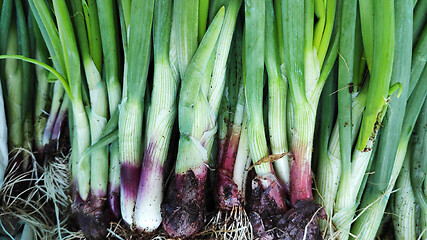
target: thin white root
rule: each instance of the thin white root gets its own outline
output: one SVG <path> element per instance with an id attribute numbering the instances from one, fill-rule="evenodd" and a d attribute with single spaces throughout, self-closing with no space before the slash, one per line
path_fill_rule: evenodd
<path id="1" fill-rule="evenodd" d="M 234 240 L 248 240 L 253 239 L 253 231 L 252 226 L 246 213 L 243 207 L 239 206 L 240 207 L 234 207 L 231 211 L 226 211 L 220 210 L 210 221 L 205 229 L 204 234 L 210 233 L 215 239 Z"/>
<path id="2" fill-rule="evenodd" d="M 83 234 L 69 231 L 67 225 L 70 206 L 70 201 L 68 197 L 69 180 L 68 165 L 69 153 L 47 159 L 43 167 L 38 164 L 33 153 L 25 149 L 15 149 L 11 158 L 8 174 L 5 177 L 5 181 L 0 190 L 0 218 L 7 217 L 18 220 L 20 226 L 25 224 L 33 230 L 35 239 L 65 239 L 63 240 L 83 238 Z M 13 160 L 21 153 L 28 157 L 30 170 L 21 173 L 19 172 L 22 162 Z"/>

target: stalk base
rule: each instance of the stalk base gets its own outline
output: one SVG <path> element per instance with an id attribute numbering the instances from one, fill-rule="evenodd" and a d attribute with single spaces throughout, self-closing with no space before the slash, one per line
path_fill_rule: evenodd
<path id="1" fill-rule="evenodd" d="M 233 180 L 232 173 L 227 172 L 229 171 L 223 169 L 219 169 L 217 179 L 216 196 L 218 203 L 219 208 L 225 210 L 231 210 L 232 208 L 242 206 L 242 196 L 239 190 L 237 184 Z"/>
<path id="2" fill-rule="evenodd" d="M 73 206 L 75 213 L 76 211 L 78 223 L 86 238 L 95 240 L 100 239 L 105 239 L 107 234 L 107 230 L 108 224 L 112 218 L 113 214 L 109 211 L 105 211 L 106 203 L 105 198 L 101 198 L 94 196 L 89 196 L 89 201 L 83 201 L 77 192 Z"/>
<path id="3" fill-rule="evenodd" d="M 275 239 L 277 224 L 285 213 L 287 209 L 284 197 L 284 190 L 280 184 L 278 179 L 272 174 L 265 174 L 267 175 L 255 177 L 252 181 L 252 191 L 249 198 L 248 205 L 249 218 L 252 225 L 255 237 L 262 239 Z"/>
<path id="4" fill-rule="evenodd" d="M 170 236 L 184 238 L 194 236 L 204 225 L 206 211 L 205 207 L 206 203 L 205 189 L 207 174 L 207 170 L 205 165 L 197 167 L 194 172 L 191 168 L 184 174 L 175 174 L 166 193 L 165 199 L 162 205 L 162 210 L 163 226 Z"/>
<path id="5" fill-rule="evenodd" d="M 121 215 L 120 206 L 120 186 L 112 185 L 114 184 L 109 183 L 108 188 L 108 195 L 109 211 L 110 209 L 112 213 L 115 220 L 116 220 L 120 219 Z"/>
<path id="6" fill-rule="evenodd" d="M 300 239 L 313 240 L 322 239 L 318 222 L 319 218 L 326 218 L 326 214 L 323 208 L 321 208 L 317 205 L 311 200 L 300 200 L 295 203 L 294 207 L 287 212 L 278 222 L 277 224 L 281 231 L 277 231 L 276 239 L 283 239 L 287 240 Z"/>

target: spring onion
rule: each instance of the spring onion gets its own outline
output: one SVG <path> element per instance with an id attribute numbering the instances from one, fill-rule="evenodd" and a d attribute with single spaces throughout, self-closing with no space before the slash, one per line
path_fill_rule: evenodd
<path id="1" fill-rule="evenodd" d="M 341 179 L 336 201 L 334 222 L 340 230 L 340 238 L 347 239 L 349 235 L 352 220 L 358 204 L 357 201 L 359 191 L 363 186 L 365 172 L 369 165 L 372 154 L 372 149 L 374 145 L 379 128 L 378 124 L 382 122 L 387 105 L 386 101 L 390 82 L 393 63 L 394 41 L 395 30 L 394 29 L 394 3 L 388 2 L 375 2 L 373 6 L 375 10 L 374 23 L 375 32 L 364 32 L 365 26 L 372 27 L 372 23 L 365 19 L 361 8 L 362 38 L 364 43 L 373 44 L 373 59 L 371 64 L 369 48 L 365 48 L 368 66 L 371 72 L 371 77 L 368 83 L 368 91 L 366 108 L 363 114 L 362 124 L 354 152 L 351 161 L 349 159 L 343 162 Z M 340 146 L 351 150 L 352 143 L 346 146 Z M 352 62 L 348 65 L 352 66 Z"/>
<path id="2" fill-rule="evenodd" d="M 155 231 L 160 225 L 162 221 L 161 212 L 161 205 L 163 198 L 163 182 L 165 162 L 168 152 L 172 129 L 176 113 L 176 97 L 179 81 L 175 77 L 170 66 L 169 56 L 169 52 L 172 11 L 172 5 L 170 1 L 157 1 L 155 4 L 153 32 L 154 36 L 154 79 L 151 102 L 151 105 L 148 111 L 146 131 L 144 155 L 137 199 L 135 209 L 135 224 L 137 228 L 147 232 Z"/>
<path id="3" fill-rule="evenodd" d="M 99 26 L 96 6 L 94 0 L 90 0 L 84 5 L 79 1 L 71 1 L 71 8 L 75 16 L 73 20 L 76 27 L 77 44 L 80 51 L 83 67 L 89 92 L 90 110 L 87 110 L 87 116 L 89 120 L 91 143 L 97 142 L 100 137 L 102 130 L 106 124 L 108 111 L 107 92 L 105 83 L 101 78 L 100 69 L 101 71 L 101 48 Z M 79 215 L 80 225 L 86 236 L 90 236 L 94 238 L 101 238 L 106 235 L 106 228 L 104 218 L 104 206 L 106 201 L 108 178 L 108 149 L 104 147 L 93 152 L 90 158 L 90 194 L 85 206 L 81 207 L 87 212 Z M 60 114 L 63 107 L 64 103 L 61 107 Z M 83 15 L 78 13 L 85 13 Z"/>
<path id="4" fill-rule="evenodd" d="M 289 152 L 288 146 L 286 128 L 286 104 L 287 82 L 283 77 L 280 70 L 280 52 L 277 50 L 283 47 L 283 42 L 278 42 L 279 38 L 276 33 L 279 29 L 282 29 L 281 22 L 277 22 L 272 1 L 266 1 L 266 31 L 265 36 L 266 40 L 265 49 L 265 64 L 268 75 L 268 92 L 269 98 L 268 105 L 268 119 L 269 135 L 272 154 L 281 154 Z M 289 167 L 289 155 L 287 154 L 275 162 L 274 161 L 275 172 L 283 188 L 289 193 L 289 176 L 290 172 Z"/>
<path id="5" fill-rule="evenodd" d="M 227 121 L 224 125 L 226 126 L 224 142 L 219 145 L 223 147 L 223 152 L 219 152 L 218 160 L 217 167 L 217 198 L 219 210 L 231 210 L 235 208 L 241 207 L 244 201 L 242 193 L 238 186 L 242 184 L 241 179 L 237 179 L 237 182 L 233 181 L 234 177 L 235 166 L 240 145 L 240 139 L 242 132 L 242 125 L 244 120 L 245 110 L 245 98 L 244 87 L 242 79 L 241 65 L 242 61 L 242 47 L 241 43 L 242 37 L 242 29 L 238 28 L 240 24 L 239 23 L 234 34 L 234 38 L 229 60 L 230 72 L 227 79 L 229 91 L 223 97 L 228 104 L 228 108 L 224 112 L 224 114 L 229 113 Z M 233 103 L 233 98 L 237 98 L 237 102 Z M 221 114 L 218 121 L 223 121 Z M 234 92 L 233 87 L 238 90 Z"/>
<path id="6" fill-rule="evenodd" d="M 265 50 L 272 47 L 273 51 L 275 46 L 266 45 L 266 38 L 270 38 L 273 36 L 266 36 L 266 1 L 251 1 L 245 0 L 245 7 L 244 48 L 244 66 L 246 101 L 248 120 L 247 124 L 248 128 L 248 140 L 250 152 L 250 156 L 255 166 L 254 168 L 257 176 L 252 180 L 251 187 L 251 194 L 248 200 L 247 209 L 251 223 L 254 229 L 255 237 L 266 237 L 273 232 L 269 231 L 275 227 L 278 220 L 284 213 L 287 208 L 284 197 L 284 189 L 277 178 L 274 173 L 272 162 L 264 162 L 260 161 L 269 156 L 263 116 L 263 96 L 264 68 Z M 277 76 L 277 67 L 270 62 L 269 63 L 275 74 Z M 269 2 L 268 15 L 272 20 L 271 8 L 272 2 Z M 274 27 L 271 23 L 269 27 Z"/>
<path id="7" fill-rule="evenodd" d="M 212 144 L 213 137 L 216 131 L 216 121 L 215 114 L 213 114 L 207 98 L 207 90 L 201 87 L 208 85 L 202 81 L 210 78 L 202 77 L 209 62 L 210 57 L 214 50 L 222 25 L 225 11 L 222 7 L 212 22 L 204 36 L 202 41 L 188 66 L 182 81 L 178 109 L 178 115 L 180 135 L 180 139 L 178 145 L 178 152 L 174 175 L 172 179 L 162 206 L 163 226 L 168 233 L 175 237 L 189 237 L 194 235 L 202 226 L 205 214 L 205 184 L 207 177 L 207 163 L 210 153 L 206 148 Z"/>
<path id="8" fill-rule="evenodd" d="M 49 111 L 51 99 L 51 89 L 50 85 L 48 81 L 49 72 L 41 67 L 36 65 L 37 91 L 35 99 L 34 122 L 34 142 L 35 148 L 41 156 L 44 149 L 43 137 L 44 133 L 47 123 L 49 115 L 46 113 Z M 37 25 L 34 29 L 36 41 L 37 46 L 35 51 L 36 59 L 42 62 L 48 63 L 48 51 L 42 37 Z M 61 85 L 62 93 L 63 89 Z M 57 84 L 60 85 L 60 82 Z"/>
<path id="9" fill-rule="evenodd" d="M 104 78 L 107 86 L 108 99 L 110 118 L 112 118 L 113 114 L 117 111 L 121 98 L 122 89 L 119 80 L 119 67 L 118 32 L 116 24 L 115 9 L 116 6 L 113 0 L 105 1 L 96 0 L 97 5 L 100 31 L 103 55 L 103 80 Z M 120 218 L 120 200 L 119 196 L 120 186 L 120 157 L 118 141 L 114 141 L 110 146 L 110 153 L 108 191 L 108 197 L 109 207 L 116 218 Z"/>
<path id="10" fill-rule="evenodd" d="M 391 166 L 392 167 L 390 176 L 384 175 L 389 180 L 381 180 L 381 184 L 369 185 L 365 192 L 360 205 L 360 209 L 365 209 L 353 224 L 351 232 L 354 236 L 361 237 L 365 239 L 374 239 L 376 233 L 389 198 L 395 184 L 406 154 L 409 140 L 417 118 L 421 110 L 422 103 L 423 103 L 427 93 L 427 80 L 426 75 L 427 71 L 424 71 L 415 88 L 413 92 L 407 101 L 407 108 L 405 112 L 401 133 L 398 144 L 395 158 Z M 370 177 L 368 182 L 379 181 L 374 179 L 373 180 L 375 174 Z M 382 162 L 377 162 L 375 170 L 379 172 L 376 168 Z"/>
<path id="11" fill-rule="evenodd" d="M 121 208 L 122 217 L 126 223 L 132 224 L 134 215 L 133 213 L 137 197 L 139 180 L 141 171 L 142 151 L 142 138 L 144 103 L 144 99 L 150 56 L 151 31 L 154 7 L 154 1 L 145 2 L 141 1 L 132 1 L 131 8 L 129 27 L 127 35 L 128 37 L 127 42 L 128 46 L 126 56 L 127 66 L 124 75 L 126 87 L 122 90 L 126 92 L 120 107 L 119 128 L 120 168 L 121 184 L 120 186 Z"/>
<path id="12" fill-rule="evenodd" d="M 285 56 L 285 71 L 289 84 L 290 97 L 288 101 L 288 125 L 293 131 L 289 131 L 291 148 L 293 157 L 290 168 L 290 176 L 291 206 L 293 206 L 285 218 L 284 229 L 289 235 L 284 236 L 302 238 L 306 233 L 305 229 L 300 228 L 296 225 L 304 226 L 308 225 L 307 239 L 316 238 L 319 230 L 317 209 L 313 201 L 311 171 L 311 165 L 313 141 L 317 108 L 321 92 L 326 79 L 336 59 L 339 35 L 339 31 L 333 31 L 337 6 L 337 1 L 329 1 L 325 8 L 317 5 L 324 3 L 320 1 L 311 2 L 307 1 L 292 1 L 282 0 L 282 13 Z M 322 21 L 314 22 L 315 15 L 322 17 L 322 11 L 326 11 L 326 22 L 323 26 Z M 314 221 L 310 221 L 314 215 Z"/>

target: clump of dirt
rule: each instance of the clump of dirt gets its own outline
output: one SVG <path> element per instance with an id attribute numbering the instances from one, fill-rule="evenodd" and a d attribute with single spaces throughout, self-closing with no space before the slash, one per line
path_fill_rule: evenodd
<path id="1" fill-rule="evenodd" d="M 178 174 L 174 175 L 166 194 L 162 207 L 163 227 L 169 234 L 175 237 L 184 237 L 193 236 L 204 226 L 206 214 L 205 200 L 206 202 L 205 189 L 205 179 L 202 179 L 193 172 L 193 170 L 190 170 L 184 174 Z"/>
<path id="2" fill-rule="evenodd" d="M 284 190 L 281 186 L 277 178 L 272 174 L 270 174 L 263 176 L 258 176 L 252 180 L 252 190 L 248 202 L 247 209 L 249 214 L 249 218 L 252 225 L 255 236 L 261 239 L 275 239 L 277 224 L 286 212 L 287 208 L 284 197 Z"/>
<path id="3" fill-rule="evenodd" d="M 276 232 L 276 239 L 280 239 L 289 240 L 297 239 L 316 240 L 322 239 L 318 222 L 319 218 L 325 218 L 326 216 L 324 209 L 317 205 L 311 200 L 301 200 L 295 203 L 293 208 L 288 211 L 277 223 L 278 228 Z"/>

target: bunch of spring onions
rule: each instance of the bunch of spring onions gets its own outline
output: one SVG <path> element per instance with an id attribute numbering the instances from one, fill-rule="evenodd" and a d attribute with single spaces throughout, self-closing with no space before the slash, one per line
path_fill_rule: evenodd
<path id="1" fill-rule="evenodd" d="M 327 221 L 322 224 L 325 234 L 332 238 L 346 239 L 351 238 L 374 239 L 378 230 L 386 207 L 404 159 L 407 144 L 425 96 L 425 89 L 419 68 L 419 55 L 415 57 L 421 47 L 413 47 L 407 42 L 412 42 L 412 28 L 416 29 L 416 25 L 413 21 L 413 3 L 409 1 L 380 2 L 357 1 L 349 1 L 342 4 L 342 14 L 339 69 L 338 74 L 338 114 L 334 129 L 331 133 L 333 121 L 333 108 L 322 113 L 321 138 L 329 142 L 329 146 L 324 143 L 320 150 L 319 159 L 317 184 L 319 191 L 317 202 L 325 206 Z M 332 100 L 325 99 L 326 104 Z M 352 18 L 344 21 L 344 17 Z M 368 177 L 370 170 L 372 175 Z"/>
<path id="2" fill-rule="evenodd" d="M 46 162 L 51 162 L 54 157 L 58 156 L 56 142 L 60 137 L 61 130 L 66 123 L 67 104 L 60 108 L 64 93 L 64 89 L 60 83 L 49 83 L 49 80 L 55 81 L 55 76 L 49 76 L 49 72 L 42 68 L 16 59 L 24 58 L 31 62 L 31 58 L 44 62 L 43 66 L 49 68 L 50 62 L 45 43 L 42 38 L 40 31 L 31 12 L 27 1 L 0 1 L 0 23 L 1 27 L 0 51 L 2 55 L 0 63 L 0 77 L 1 81 L 0 98 L 0 186 L 2 201 L 1 205 L 2 211 L 1 224 L 7 228 L 2 228 L 1 233 L 11 237 L 24 225 L 22 236 L 28 239 L 33 239 L 33 234 L 40 234 L 29 218 L 42 216 L 42 220 L 38 224 L 42 225 L 47 216 L 42 215 L 47 212 L 43 208 L 36 214 L 27 217 L 23 214 L 49 205 L 51 197 L 61 195 L 54 192 L 42 194 L 38 193 L 46 190 L 47 183 L 41 180 L 49 174 L 42 174 Z M 16 206 L 5 203 L 10 198 L 15 198 Z M 15 208 L 22 209 L 22 212 L 10 213 Z M 19 201 L 26 201 L 26 206 L 19 205 Z M 62 199 L 58 199 L 57 206 L 62 205 Z M 58 212 L 58 220 L 65 216 Z M 63 139 L 68 134 L 62 134 Z M 65 149 L 64 154 L 69 151 Z M 52 110 L 48 109 L 52 106 Z"/>
<path id="3" fill-rule="evenodd" d="M 184 57 L 193 53 L 178 52 L 178 62 L 179 70 L 182 80 L 178 110 L 178 116 L 180 135 L 177 158 L 175 165 L 175 174 L 169 187 L 163 207 L 164 218 L 163 223 L 164 228 L 173 236 L 186 237 L 196 234 L 203 225 L 206 212 L 205 208 L 208 169 L 207 165 L 212 159 L 212 147 L 218 127 L 216 123 L 225 84 L 226 63 L 228 58 L 237 17 L 242 0 L 232 0 L 227 3 L 215 4 L 212 8 L 214 12 L 219 9 L 209 26 L 187 67 Z M 198 30 L 192 26 L 190 20 L 184 21 L 180 17 L 192 17 L 181 14 L 176 18 L 177 24 L 173 26 L 173 30 L 180 31 L 179 26 L 189 29 L 188 33 Z M 184 36 L 181 31 L 175 35 L 180 44 L 184 44 L 191 36 Z M 177 11 L 183 10 L 182 3 L 176 2 Z"/>
<path id="4" fill-rule="evenodd" d="M 0 188 L 9 162 L 8 149 L 25 172 L 31 152 L 42 161 L 58 154 L 57 141 L 69 135 L 72 152 L 70 160 L 71 190 L 73 215 L 87 239 L 106 239 L 108 224 L 120 221 L 139 234 L 153 234 L 161 227 L 174 238 L 194 238 L 203 231 L 209 216 L 213 216 L 214 231 L 223 232 L 223 239 L 297 239 L 340 238 L 375 239 L 387 206 L 392 210 L 397 239 L 425 238 L 427 221 L 426 174 L 426 127 L 427 57 L 426 0 L 345 0 L 174 0 L 76 0 L 24 1 L 0 0 L 0 55 L 0 115 Z"/>
<path id="5" fill-rule="evenodd" d="M 34 95 L 31 90 L 34 86 L 33 70 L 29 64 L 12 59 L 8 59 L 0 62 L 2 87 L 3 89 L 4 106 L 8 132 L 7 138 L 8 140 L 8 148 L 16 154 L 15 162 L 19 165 L 22 171 L 24 171 L 29 168 L 28 152 L 32 149 L 33 114 L 31 105 L 33 101 Z M 30 34 L 28 26 L 31 19 L 27 19 L 26 10 L 23 5 L 23 1 L 3 1 L 2 10 L 0 21 L 1 29 L 0 50 L 1 54 L 32 56 L 33 49 L 30 43 Z M 7 156 L 7 149 L 3 147 L 3 151 L 6 151 L 3 156 Z M 1 162 L 6 163 L 7 159 Z"/>
<path id="6" fill-rule="evenodd" d="M 17 58 L 34 63 L 50 71 L 53 78 L 58 80 L 53 87 L 53 94 L 50 114 L 44 131 L 40 140 L 42 153 L 44 145 L 48 144 L 50 139 L 56 139 L 60 136 L 62 122 L 66 119 L 67 112 L 71 110 L 70 119 L 71 138 L 73 151 L 71 165 L 73 188 L 74 209 L 77 213 L 79 222 L 83 231 L 89 236 L 96 238 L 101 238 L 105 236 L 109 215 L 118 216 L 117 209 L 114 203 L 115 195 L 114 191 L 108 192 L 109 167 L 110 158 L 108 148 L 104 147 L 96 150 L 89 156 L 83 154 L 92 143 L 97 142 L 102 135 L 109 115 L 109 101 L 117 108 L 120 91 L 118 80 L 118 53 L 113 51 L 117 44 L 114 32 L 116 27 L 114 21 L 109 17 L 102 14 L 114 11 L 112 2 L 99 5 L 101 12 L 99 19 L 97 6 L 94 1 L 89 1 L 83 5 L 81 1 L 71 1 L 69 5 L 64 1 L 54 1 L 50 3 L 30 0 L 28 4 L 40 30 L 39 39 L 43 39 L 46 49 L 39 61 L 17 56 Z M 110 46 L 105 57 L 105 68 L 101 68 L 103 61 L 100 29 L 101 24 L 103 35 L 108 34 L 108 39 L 102 40 L 104 47 Z M 111 150 L 111 159 L 117 159 L 118 151 Z M 106 200 L 109 193 L 113 200 L 109 207 Z M 52 60 L 53 68 L 47 65 L 48 56 Z M 46 77 L 46 73 L 40 69 L 38 75 Z M 110 99 L 107 95 L 107 88 L 111 90 Z M 115 181 L 110 184 L 113 190 Z M 47 88 L 39 85 L 38 88 Z M 41 115 L 36 115 L 37 120 Z"/>

